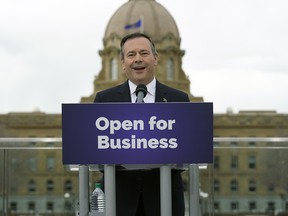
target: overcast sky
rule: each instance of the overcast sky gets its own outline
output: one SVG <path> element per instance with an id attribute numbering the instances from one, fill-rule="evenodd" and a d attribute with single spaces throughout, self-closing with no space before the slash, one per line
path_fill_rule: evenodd
<path id="1" fill-rule="evenodd" d="M 158 0 L 171 14 L 177 23 L 182 40 L 180 48 L 186 51 L 182 67 L 191 80 L 191 93 L 196 96 L 202 96 L 206 102 L 214 102 L 214 113 L 225 113 L 229 107 L 236 113 L 240 110 L 274 110 L 280 113 L 288 113 L 288 12 L 288 0 Z M 97 52 L 103 48 L 102 40 L 107 23 L 115 11 L 129 0 L 0 0 L 0 114 L 5 114 L 9 112 L 29 112 L 39 110 L 48 113 L 61 113 L 61 103 L 79 103 L 81 96 L 89 96 L 93 91 L 93 82 L 95 77 L 101 69 L 101 60 Z"/>

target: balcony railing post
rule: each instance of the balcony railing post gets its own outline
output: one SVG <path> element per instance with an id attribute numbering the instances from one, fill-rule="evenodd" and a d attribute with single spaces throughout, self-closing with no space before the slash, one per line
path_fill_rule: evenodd
<path id="1" fill-rule="evenodd" d="M 200 210 L 199 193 L 199 176 L 198 165 L 196 164 L 190 164 L 189 167 L 189 215 L 192 216 L 200 216 Z"/>
<path id="2" fill-rule="evenodd" d="M 88 165 L 80 165 L 79 168 L 79 212 L 80 216 L 88 216 L 89 214 L 89 169 Z"/>
<path id="3" fill-rule="evenodd" d="M 171 167 L 168 165 L 162 165 L 160 168 L 160 189 L 161 207 L 161 216 L 172 216 L 172 201 L 171 182 Z"/>
<path id="4" fill-rule="evenodd" d="M 115 175 L 116 177 L 115 170 L 115 165 L 110 164 L 106 164 L 104 167 L 104 179 L 106 187 L 105 188 L 105 215 L 108 216 L 116 216 L 116 186 Z"/>

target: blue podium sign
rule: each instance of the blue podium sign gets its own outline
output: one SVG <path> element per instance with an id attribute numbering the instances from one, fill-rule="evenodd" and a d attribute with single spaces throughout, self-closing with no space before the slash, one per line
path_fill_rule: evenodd
<path id="1" fill-rule="evenodd" d="M 203 163 L 213 163 L 213 103 L 188 103 L 105 103 L 83 104 L 62 104 L 62 138 L 63 164 L 180 164 Z"/>

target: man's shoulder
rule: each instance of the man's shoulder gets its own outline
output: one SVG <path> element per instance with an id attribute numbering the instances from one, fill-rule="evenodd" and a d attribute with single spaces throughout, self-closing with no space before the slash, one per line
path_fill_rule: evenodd
<path id="1" fill-rule="evenodd" d="M 129 87 L 127 82 L 125 82 L 123 83 L 118 85 L 110 88 L 108 88 L 104 90 L 97 92 L 94 102 L 115 102 L 124 100 L 124 101 L 128 99 L 122 96 L 128 93 L 127 92 L 129 93 Z"/>
<path id="2" fill-rule="evenodd" d="M 160 89 L 164 90 L 170 93 L 172 92 L 176 94 L 185 95 L 187 95 L 187 93 L 185 93 L 185 92 L 175 88 L 171 87 L 160 82 L 158 82 L 157 85 Z"/>
<path id="3" fill-rule="evenodd" d="M 183 91 L 177 89 L 164 84 L 159 82 L 157 82 L 157 90 L 156 90 L 159 95 L 159 97 L 164 97 L 168 100 L 166 101 L 175 102 L 189 102 L 189 97 L 187 93 Z"/>

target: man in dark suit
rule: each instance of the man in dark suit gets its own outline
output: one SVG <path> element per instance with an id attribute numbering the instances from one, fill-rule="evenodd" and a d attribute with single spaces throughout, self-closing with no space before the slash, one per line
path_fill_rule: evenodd
<path id="1" fill-rule="evenodd" d="M 124 37 L 121 41 L 120 46 L 120 50 L 122 66 L 128 79 L 125 83 L 97 93 L 94 102 L 135 102 L 137 97 L 135 93 L 137 85 L 142 84 L 147 85 L 147 94 L 144 98 L 144 103 L 165 102 L 189 102 L 189 98 L 187 94 L 181 91 L 174 89 L 163 84 L 156 80 L 155 75 L 156 68 L 158 61 L 158 55 L 154 44 L 150 37 L 142 33 L 134 33 Z M 158 167 L 153 169 L 146 169 L 132 170 L 118 169 L 116 172 L 116 216 L 160 216 L 160 172 Z M 172 169 L 171 173 L 172 177 L 172 216 L 184 216 L 185 212 L 183 186 L 181 174 L 181 170 Z"/>

